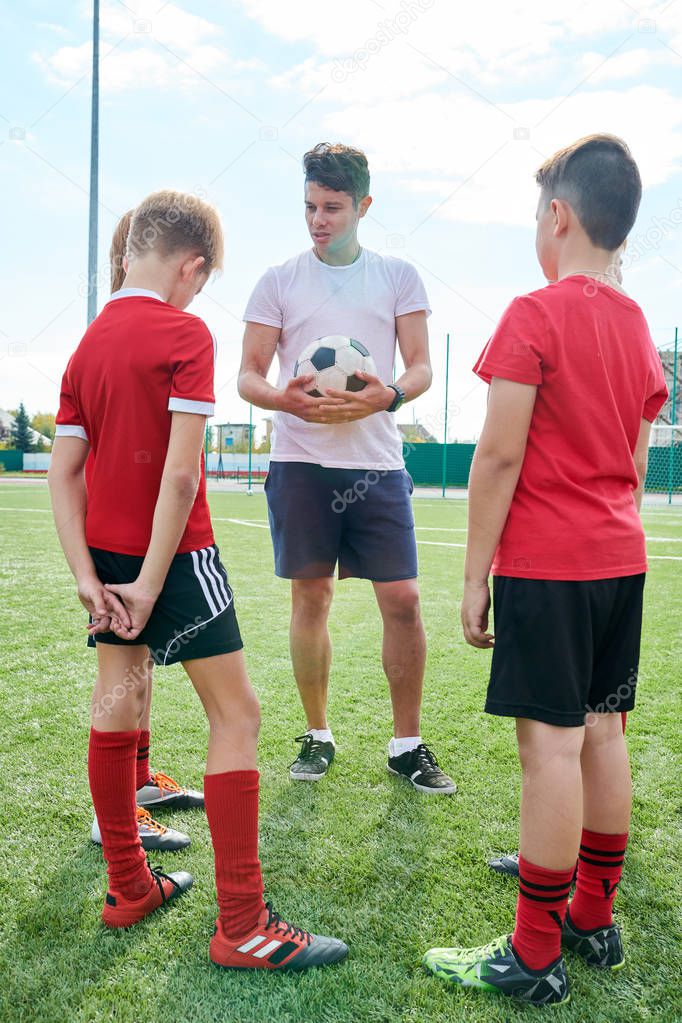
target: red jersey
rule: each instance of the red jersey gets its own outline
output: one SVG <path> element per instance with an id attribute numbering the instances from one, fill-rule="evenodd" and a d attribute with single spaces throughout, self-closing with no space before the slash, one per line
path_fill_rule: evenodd
<path id="1" fill-rule="evenodd" d="M 630 298 L 579 273 L 512 301 L 473 369 L 488 384 L 493 376 L 538 387 L 524 461 L 492 569 L 493 574 L 523 578 L 578 580 L 609 578 L 641 573 L 647 568 L 643 527 L 633 497 L 639 482 L 633 458 L 642 418 L 653 422 L 667 396 L 663 370 L 640 307 Z"/>
<path id="2" fill-rule="evenodd" d="M 63 379 L 55 435 L 78 436 L 90 442 L 92 458 L 88 466 L 88 496 L 85 539 L 90 546 L 124 554 L 145 555 L 150 541 L 155 507 L 168 447 L 173 410 L 209 416 L 214 413 L 214 340 L 202 319 L 167 304 L 154 292 L 141 289 L 125 289 L 116 293 L 89 327 L 70 360 Z M 209 547 L 214 541 L 206 495 L 204 460 L 202 456 L 200 485 L 177 553 Z"/>

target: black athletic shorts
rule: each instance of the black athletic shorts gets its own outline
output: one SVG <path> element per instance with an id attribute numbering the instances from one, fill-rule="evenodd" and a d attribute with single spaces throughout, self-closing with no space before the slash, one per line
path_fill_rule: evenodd
<path id="1" fill-rule="evenodd" d="M 135 641 L 123 640 L 111 631 L 87 638 L 89 647 L 99 643 L 115 645 L 147 645 L 155 664 L 163 665 L 234 652 L 243 646 L 235 611 L 233 592 L 229 585 L 226 571 L 220 560 L 218 548 L 214 545 L 195 551 L 178 554 L 173 558 L 163 587 L 147 623 Z M 130 583 L 137 578 L 144 559 L 140 557 L 89 547 L 99 579 L 105 583 Z"/>
<path id="2" fill-rule="evenodd" d="M 339 579 L 353 577 L 385 582 L 415 578 L 418 572 L 417 554 L 411 498 L 414 483 L 406 469 L 395 470 L 330 468 L 311 463 L 273 461 L 270 466 L 265 486 L 277 576 L 293 579 L 319 578 L 333 576 L 337 562 Z"/>
<path id="3" fill-rule="evenodd" d="M 533 719 L 555 725 L 573 727 L 589 723 L 589 714 L 630 711 L 634 708 L 639 659 L 645 574 L 589 581 L 549 581 L 498 576 L 494 578 L 493 595 L 495 644 L 485 710 L 492 714 Z"/>

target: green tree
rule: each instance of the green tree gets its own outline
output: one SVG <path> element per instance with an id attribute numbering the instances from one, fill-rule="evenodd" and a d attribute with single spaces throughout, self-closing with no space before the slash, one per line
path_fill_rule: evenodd
<path id="1" fill-rule="evenodd" d="M 31 440 L 30 431 L 31 427 L 29 417 L 22 402 L 17 410 L 14 422 L 11 431 L 12 439 L 15 449 L 24 452 L 28 452 L 32 450 L 33 445 Z"/>
<path id="2" fill-rule="evenodd" d="M 30 424 L 33 429 L 43 436 L 53 440 L 55 435 L 55 415 L 50 413 L 37 412 L 33 417 Z"/>

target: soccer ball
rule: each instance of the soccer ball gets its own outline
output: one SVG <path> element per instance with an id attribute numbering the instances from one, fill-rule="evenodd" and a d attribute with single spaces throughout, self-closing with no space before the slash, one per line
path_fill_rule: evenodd
<path id="1" fill-rule="evenodd" d="M 312 387 L 307 393 L 315 397 L 321 397 L 323 389 L 332 388 L 339 390 L 361 391 L 367 383 L 355 374 L 360 371 L 376 375 L 377 371 L 374 361 L 366 347 L 355 339 L 341 335 L 329 335 L 312 342 L 303 349 L 294 367 L 294 376 L 314 376 Z"/>

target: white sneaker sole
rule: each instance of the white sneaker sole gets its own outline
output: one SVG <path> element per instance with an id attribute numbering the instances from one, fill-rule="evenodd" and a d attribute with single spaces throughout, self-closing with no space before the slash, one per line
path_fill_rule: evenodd
<path id="1" fill-rule="evenodd" d="M 402 778 L 407 781 L 419 792 L 429 795 L 452 795 L 457 791 L 457 787 L 454 781 L 450 787 L 436 789 L 427 787 L 420 785 L 408 777 L 393 769 L 387 765 L 387 769 L 389 773 L 397 777 Z"/>
<path id="2" fill-rule="evenodd" d="M 290 770 L 290 776 L 291 780 L 297 781 L 318 782 L 324 778 L 327 772 L 321 774 L 303 773 L 295 773 Z"/>

